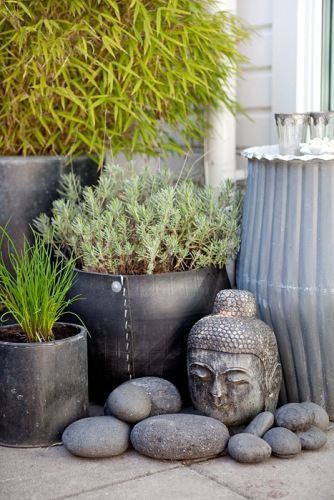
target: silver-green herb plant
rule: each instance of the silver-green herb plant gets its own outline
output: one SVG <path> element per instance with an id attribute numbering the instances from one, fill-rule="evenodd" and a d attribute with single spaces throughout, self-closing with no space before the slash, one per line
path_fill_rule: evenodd
<path id="1" fill-rule="evenodd" d="M 73 258 L 69 257 L 66 262 L 62 259 L 52 259 L 52 248 L 46 245 L 41 235 L 34 233 L 34 242 L 31 246 L 26 240 L 21 253 L 16 249 L 13 242 L 5 229 L 0 227 L 0 243 L 1 249 L 5 243 L 8 247 L 8 255 L 10 266 L 6 266 L 2 252 L 0 256 L 0 302 L 4 307 L 6 311 L 3 316 L 10 313 L 21 328 L 26 342 L 42 342 L 55 340 L 53 328 L 60 317 L 64 314 L 71 303 L 79 299 L 78 295 L 67 299 L 67 294 L 72 285 L 75 274 Z"/>
<path id="2" fill-rule="evenodd" d="M 117 274 L 148 274 L 190 270 L 210 266 L 222 268 L 227 260 L 235 256 L 239 246 L 239 229 L 241 202 L 241 195 L 232 182 L 228 181 L 222 186 L 218 198 L 212 188 L 198 186 L 191 180 L 179 180 L 174 184 L 167 170 L 155 176 L 147 170 L 139 174 L 131 170 L 108 165 L 103 170 L 96 186 L 82 187 L 77 177 L 72 173 L 62 176 L 61 197 L 54 202 L 51 217 L 41 214 L 35 222 L 36 228 L 48 243 L 52 243 L 57 255 L 72 255 L 76 257 L 78 268 L 91 272 Z"/>

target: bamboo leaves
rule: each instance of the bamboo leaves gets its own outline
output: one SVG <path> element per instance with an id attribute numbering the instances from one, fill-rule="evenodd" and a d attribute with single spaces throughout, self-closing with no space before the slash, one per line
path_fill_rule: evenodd
<path id="1" fill-rule="evenodd" d="M 236 46 L 245 36 L 245 31 L 237 19 L 227 12 L 213 14 L 209 8 L 214 1 L 172 0 L 73 0 L 66 2 L 59 0 L 3 0 L 0 4 L 0 142 L 1 154 L 66 154 L 70 151 L 91 154 L 101 154 L 110 147 L 113 153 L 142 152 L 150 154 L 162 154 L 181 148 L 173 139 L 176 132 L 185 143 L 191 137 L 200 140 L 208 125 L 204 109 L 223 103 L 234 112 L 238 107 L 229 93 L 229 79 L 238 72 L 242 59 Z M 161 122 L 170 126 L 161 128 Z"/>

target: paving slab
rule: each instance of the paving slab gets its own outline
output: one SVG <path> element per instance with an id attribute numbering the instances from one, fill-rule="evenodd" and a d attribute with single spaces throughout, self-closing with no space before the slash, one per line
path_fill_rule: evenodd
<path id="1" fill-rule="evenodd" d="M 171 500 L 223 498 L 229 500 L 253 499 L 322 500 L 334 499 L 334 425 L 328 433 L 329 441 L 322 449 L 312 452 L 305 451 L 299 456 L 292 459 L 279 459 L 273 457 L 261 464 L 240 464 L 225 456 L 207 461 L 191 463 L 160 461 L 145 457 L 132 450 L 118 457 L 103 459 L 85 459 L 72 456 L 61 446 L 45 448 L 24 449 L 0 447 L 0 500 L 64 500 L 68 498 L 76 498 L 84 500 L 109 498 L 117 500 L 157 500 Z"/>
<path id="2" fill-rule="evenodd" d="M 233 492 L 228 488 L 223 486 L 215 481 L 205 477 L 195 471 L 185 467 L 174 469 L 161 472 L 104 488 L 80 494 L 77 498 L 81 500 L 111 499 L 114 500 L 165 500 L 178 499 L 187 500 L 219 499 L 228 500 L 244 500 L 245 497 Z"/>
<path id="3" fill-rule="evenodd" d="M 328 433 L 328 443 L 322 448 L 316 451 L 304 451 L 297 457 L 286 459 L 272 457 L 267 461 L 260 464 L 238 464 L 229 457 L 221 457 L 214 460 L 191 465 L 192 469 L 216 481 L 248 499 L 263 500 L 282 498 L 286 500 L 329 500 L 334 499 L 334 427 Z"/>
<path id="4" fill-rule="evenodd" d="M 62 446 L 53 446 L 55 447 L 26 449 L 0 447 L 0 500 L 39 500 L 56 499 L 79 494 L 85 491 L 106 486 L 177 467 L 181 467 L 181 464 L 155 460 L 141 456 L 137 452 L 130 450 L 124 454 L 116 457 L 101 459 L 86 459 L 73 456 Z"/>

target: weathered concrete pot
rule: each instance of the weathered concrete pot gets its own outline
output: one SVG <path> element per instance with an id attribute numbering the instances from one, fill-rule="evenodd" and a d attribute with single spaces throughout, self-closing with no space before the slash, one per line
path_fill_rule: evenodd
<path id="1" fill-rule="evenodd" d="M 104 402 L 111 390 L 121 383 L 132 378 L 146 376 L 156 376 L 168 379 L 176 385 L 184 397 L 188 395 L 186 360 L 186 342 L 189 331 L 195 322 L 211 312 L 216 294 L 219 290 L 230 287 L 225 268 L 221 270 L 214 268 L 204 268 L 192 271 L 176 272 L 157 275 L 134 275 L 128 276 L 108 275 L 78 271 L 76 281 L 71 290 L 71 295 L 81 294 L 86 300 L 77 301 L 71 305 L 71 309 L 83 320 L 90 334 L 88 341 L 90 398 L 98 402 Z"/>
<path id="2" fill-rule="evenodd" d="M 237 288 L 250 290 L 256 295 L 259 313 L 263 320 L 272 326 L 277 338 L 283 371 L 283 388 L 280 396 L 283 403 L 311 400 L 327 408 L 330 419 L 334 419 L 334 189 L 334 160 L 315 159 L 307 161 L 300 159 L 285 161 L 277 159 L 269 160 L 253 156 L 249 161 L 249 171 L 242 226 L 242 240 L 237 269 Z"/>
<path id="3" fill-rule="evenodd" d="M 66 329 L 66 337 L 50 342 L 21 343 L 0 340 L 0 445 L 23 447 L 47 446 L 61 442 L 61 435 L 65 428 L 74 421 L 87 416 L 88 406 L 87 340 L 87 330 L 82 326 L 57 323 L 58 330 Z M 17 324 L 1 328 L 8 330 L 15 329 Z"/>

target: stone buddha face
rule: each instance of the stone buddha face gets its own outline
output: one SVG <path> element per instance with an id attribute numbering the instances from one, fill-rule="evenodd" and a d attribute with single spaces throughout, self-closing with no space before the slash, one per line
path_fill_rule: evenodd
<path id="1" fill-rule="evenodd" d="M 217 295 L 212 315 L 207 316 L 198 321 L 190 331 L 188 339 L 188 378 L 191 397 L 195 408 L 206 415 L 216 418 L 229 426 L 236 426 L 246 423 L 263 410 L 274 411 L 276 406 L 281 382 L 281 371 L 275 334 L 268 325 L 256 318 L 256 309 L 255 298 L 250 292 L 237 290 L 223 290 Z"/>
<path id="2" fill-rule="evenodd" d="M 265 408 L 265 374 L 262 362 L 256 355 L 243 353 L 239 354 L 213 351 L 214 350 L 191 349 L 188 354 L 188 367 L 191 392 L 194 405 L 200 412 L 222 421 L 229 426 L 238 425 L 251 419 Z"/>

